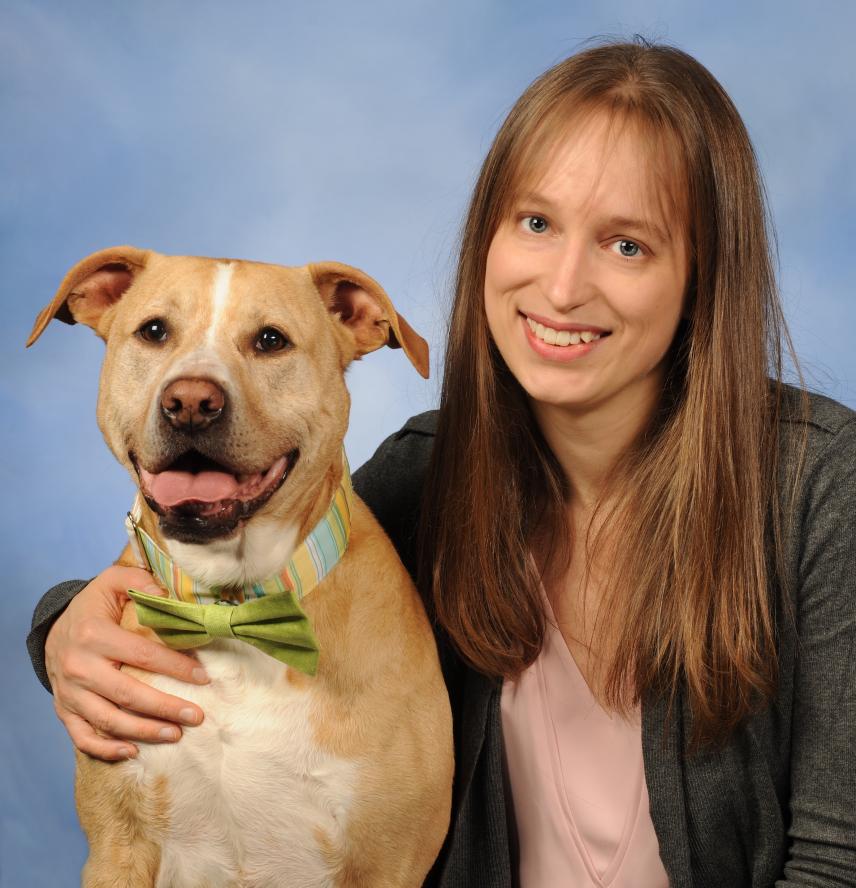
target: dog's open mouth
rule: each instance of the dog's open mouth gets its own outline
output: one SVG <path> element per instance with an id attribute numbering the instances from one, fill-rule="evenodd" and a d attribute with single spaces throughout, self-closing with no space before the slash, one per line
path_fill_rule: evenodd
<path id="1" fill-rule="evenodd" d="M 165 469 L 155 473 L 147 471 L 135 461 L 143 494 L 151 509 L 160 516 L 161 529 L 165 534 L 182 542 L 200 543 L 230 535 L 245 520 L 258 510 L 283 484 L 297 460 L 299 452 L 294 450 L 276 460 L 266 471 L 251 473 L 235 472 L 193 449 L 183 454 Z"/>

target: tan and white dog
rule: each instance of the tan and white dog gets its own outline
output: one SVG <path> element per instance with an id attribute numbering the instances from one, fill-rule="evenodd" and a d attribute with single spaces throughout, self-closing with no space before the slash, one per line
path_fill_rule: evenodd
<path id="1" fill-rule="evenodd" d="M 413 584 L 384 533 L 364 503 L 353 502 L 350 542 L 340 561 L 302 602 L 321 648 L 315 675 L 306 675 L 242 641 L 217 639 L 197 652 L 212 682 L 199 687 L 133 669 L 135 675 L 162 690 L 197 702 L 207 717 L 175 744 L 141 745 L 137 758 L 111 765 L 79 754 L 76 790 L 79 817 L 91 845 L 83 885 L 135 888 L 257 888 L 420 885 L 442 844 L 449 823 L 452 771 L 451 717 L 431 629 Z M 167 256 L 130 246 L 95 252 L 70 269 L 51 304 L 38 316 L 28 345 L 36 340 L 52 318 L 89 325 L 107 342 L 98 401 L 98 420 L 105 440 L 144 494 L 140 526 L 189 574 L 217 587 L 254 582 L 281 571 L 298 545 L 326 512 L 343 473 L 341 451 L 350 406 L 343 373 L 351 361 L 384 345 L 400 346 L 420 372 L 427 377 L 427 345 L 396 313 L 382 288 L 366 274 L 335 262 L 292 268 L 246 261 Z M 122 625 L 148 635 L 129 602 Z M 129 547 L 118 562 L 138 564 Z"/>

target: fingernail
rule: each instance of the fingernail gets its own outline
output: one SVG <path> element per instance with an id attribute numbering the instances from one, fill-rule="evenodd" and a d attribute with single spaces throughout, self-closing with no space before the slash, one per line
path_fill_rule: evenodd
<path id="1" fill-rule="evenodd" d="M 126 759 L 133 758 L 136 754 L 136 749 L 129 747 L 122 747 L 119 751 L 119 755 Z"/>
<path id="2" fill-rule="evenodd" d="M 208 675 L 204 668 L 200 667 L 195 667 L 192 672 L 192 676 L 194 680 L 198 683 L 208 683 L 210 680 Z"/>
<path id="3" fill-rule="evenodd" d="M 153 583 L 150 583 L 145 586 L 142 591 L 147 594 L 153 595 L 157 595 L 164 596 L 164 590 L 159 586 Z"/>
<path id="4" fill-rule="evenodd" d="M 165 727 L 159 730 L 159 735 L 160 739 L 170 741 L 179 739 L 180 734 L 178 730 L 174 728 Z"/>
<path id="5" fill-rule="evenodd" d="M 183 708 L 179 714 L 179 719 L 184 723 L 190 725 L 196 725 L 199 721 L 199 717 L 196 710 L 189 708 Z"/>

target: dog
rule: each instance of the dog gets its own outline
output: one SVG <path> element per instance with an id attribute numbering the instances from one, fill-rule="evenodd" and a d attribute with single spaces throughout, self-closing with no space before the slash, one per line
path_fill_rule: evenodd
<path id="1" fill-rule="evenodd" d="M 106 343 L 96 414 L 104 439 L 140 489 L 129 523 L 132 538 L 117 563 L 155 568 L 160 557 L 166 565 L 159 581 L 168 588 L 175 575 L 208 602 L 201 646 L 190 643 L 212 681 L 200 687 L 126 666 L 126 670 L 155 687 L 198 703 L 207 717 L 174 744 L 141 744 L 137 758 L 107 764 L 77 752 L 76 795 L 78 814 L 91 849 L 81 877 L 86 888 L 270 888 L 421 886 L 444 840 L 449 824 L 453 765 L 451 715 L 431 628 L 415 588 L 388 539 L 367 507 L 352 494 L 342 448 L 350 402 L 343 376 L 350 362 L 384 345 L 400 347 L 422 376 L 428 377 L 428 346 L 396 312 L 380 284 L 359 270 L 333 261 L 292 268 L 250 261 L 171 256 L 127 246 L 95 252 L 69 269 L 53 301 L 39 314 L 27 345 L 36 341 L 52 318 L 90 326 Z M 286 604 L 286 621 L 299 629 L 291 661 L 276 658 L 260 641 L 248 643 L 230 622 L 240 607 Z M 309 594 L 297 595 L 305 577 L 288 572 L 313 539 L 321 528 L 342 549 L 312 574 Z M 132 591 L 121 625 L 180 647 L 173 630 L 148 628 L 146 595 Z M 255 601 L 252 592 L 269 578 L 276 580 L 274 592 Z M 189 596 L 175 587 L 167 601 Z"/>

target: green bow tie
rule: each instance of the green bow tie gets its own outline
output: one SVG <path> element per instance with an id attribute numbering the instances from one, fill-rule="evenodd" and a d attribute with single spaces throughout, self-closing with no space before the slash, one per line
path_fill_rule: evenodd
<path id="1" fill-rule="evenodd" d="M 238 605 L 218 604 L 197 604 L 130 590 L 129 595 L 135 603 L 138 620 L 143 625 L 155 630 L 161 639 L 171 648 L 184 649 L 201 646 L 216 638 L 235 638 L 253 645 L 272 657 L 309 675 L 316 674 L 319 648 L 310 622 L 291 592 L 251 600 Z"/>
<path id="2" fill-rule="evenodd" d="M 126 522 L 130 542 L 141 567 L 151 570 L 159 585 L 170 593 L 169 599 L 130 590 L 129 595 L 135 603 L 139 622 L 155 630 L 168 646 L 178 649 L 202 646 L 215 638 L 236 638 L 251 644 L 282 662 L 313 676 L 317 667 L 319 648 L 309 619 L 299 604 L 335 567 L 346 551 L 349 542 L 354 497 L 347 460 L 342 451 L 342 478 L 326 513 L 297 548 L 283 571 L 262 581 L 229 588 L 208 587 L 182 570 L 139 525 L 143 499 L 139 495 Z M 243 603 L 229 604 L 226 597 L 233 599 Z"/>

